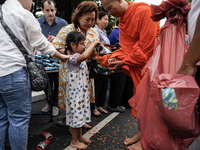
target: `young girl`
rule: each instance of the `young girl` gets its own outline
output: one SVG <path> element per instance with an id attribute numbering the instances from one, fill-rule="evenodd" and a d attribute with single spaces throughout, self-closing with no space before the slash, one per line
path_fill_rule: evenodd
<path id="1" fill-rule="evenodd" d="M 65 54 L 73 56 L 66 62 L 68 66 L 66 79 L 67 79 L 66 96 L 65 98 L 66 102 L 66 124 L 70 126 L 71 136 L 72 134 L 72 139 L 70 145 L 75 148 L 84 149 L 88 146 L 80 142 L 90 143 L 92 142 L 88 139 L 83 137 L 82 132 L 82 126 L 86 123 L 91 121 L 89 94 L 88 86 L 89 84 L 89 74 L 86 62 L 86 60 L 94 51 L 94 47 L 101 42 L 97 41 L 93 42 L 85 51 L 84 48 L 84 42 L 85 38 L 84 35 L 79 32 L 70 32 L 67 36 L 66 41 L 66 45 Z"/>

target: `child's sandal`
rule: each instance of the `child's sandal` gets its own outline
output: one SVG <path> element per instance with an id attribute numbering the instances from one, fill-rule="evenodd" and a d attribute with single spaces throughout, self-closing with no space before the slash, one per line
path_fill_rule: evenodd
<path id="1" fill-rule="evenodd" d="M 50 141 L 48 140 L 44 140 L 46 141 L 40 142 L 37 146 L 37 150 L 44 150 L 45 149 L 48 144 L 49 146 Z"/>
<path id="2" fill-rule="evenodd" d="M 51 132 L 42 132 L 42 136 L 46 139 L 50 140 L 54 137 L 49 133 Z"/>

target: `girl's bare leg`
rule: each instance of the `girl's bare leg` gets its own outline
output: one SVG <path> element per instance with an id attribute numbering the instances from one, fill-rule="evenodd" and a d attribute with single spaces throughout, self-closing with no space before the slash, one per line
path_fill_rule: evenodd
<path id="1" fill-rule="evenodd" d="M 82 132 L 82 128 L 80 128 L 78 139 L 80 142 L 88 143 L 92 143 L 90 142 L 92 141 L 87 138 L 83 137 Z"/>
<path id="2" fill-rule="evenodd" d="M 79 138 L 78 140 L 80 132 L 80 130 L 82 128 L 72 128 L 71 126 L 71 133 L 72 139 L 70 145 L 70 146 L 80 149 L 86 149 L 87 147 L 88 146 L 83 143 L 79 142 Z"/>

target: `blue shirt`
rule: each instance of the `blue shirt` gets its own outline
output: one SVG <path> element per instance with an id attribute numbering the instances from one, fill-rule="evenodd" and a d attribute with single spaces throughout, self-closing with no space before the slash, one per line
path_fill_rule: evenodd
<path id="1" fill-rule="evenodd" d="M 114 29 L 110 34 L 108 38 L 109 38 L 110 42 L 111 45 L 115 45 L 118 41 L 119 43 L 119 29 L 120 28 L 116 27 Z"/>
<path id="2" fill-rule="evenodd" d="M 56 16 L 55 17 L 54 22 L 50 25 L 48 24 L 45 18 L 45 16 L 43 16 L 37 19 L 40 24 L 40 25 L 42 29 L 42 33 L 47 37 L 48 37 L 48 35 L 56 36 L 58 32 L 59 32 L 61 28 L 68 25 L 67 21 L 64 21 L 66 20 L 60 18 Z"/>

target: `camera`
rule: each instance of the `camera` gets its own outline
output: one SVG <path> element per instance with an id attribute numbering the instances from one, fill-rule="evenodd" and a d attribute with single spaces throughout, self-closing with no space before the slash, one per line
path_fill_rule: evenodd
<path id="1" fill-rule="evenodd" d="M 103 46 L 99 44 L 97 44 L 95 51 L 96 51 L 101 55 L 111 54 L 112 52 L 112 51 L 104 46 Z"/>
<path id="2" fill-rule="evenodd" d="M 90 70 L 89 74 L 89 78 L 94 78 L 97 74 L 102 73 L 108 71 L 106 67 L 102 67 L 98 61 L 99 60 L 92 60 L 92 61 L 88 63 L 88 67 L 91 68 L 88 70 Z"/>

